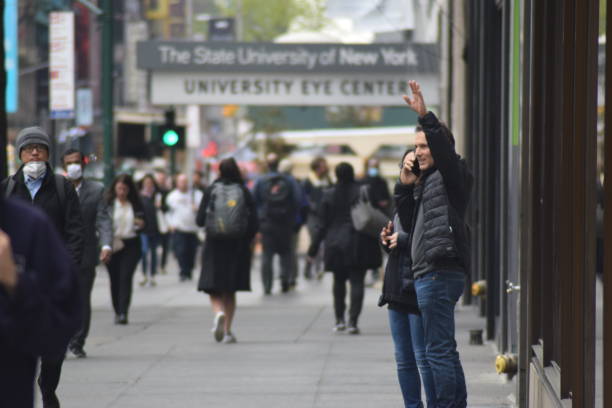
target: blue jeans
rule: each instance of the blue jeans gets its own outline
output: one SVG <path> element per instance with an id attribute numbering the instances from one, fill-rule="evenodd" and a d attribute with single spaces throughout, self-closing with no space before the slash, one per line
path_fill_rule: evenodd
<path id="1" fill-rule="evenodd" d="M 199 241 L 198 237 L 196 233 L 176 231 L 172 237 L 172 241 L 176 258 L 179 265 L 180 273 L 180 277 L 184 279 L 192 279 L 192 273 L 195 263 L 195 258 Z"/>
<path id="2" fill-rule="evenodd" d="M 426 356 L 432 371 L 436 390 L 436 408 L 463 408 L 467 406 L 467 393 L 464 374 L 459 357 L 455 336 L 454 308 L 463 291 L 465 283 L 465 273 L 458 271 L 434 271 L 415 279 L 415 288 L 422 317 L 426 350 Z"/>
<path id="3" fill-rule="evenodd" d="M 141 241 L 142 263 L 142 270 L 144 275 L 152 277 L 156 275 L 157 263 L 157 249 L 159 241 L 159 235 L 155 234 L 151 235 L 145 234 L 140 234 Z M 150 273 L 147 273 L 148 261 L 149 255 L 150 253 Z"/>
<path id="4" fill-rule="evenodd" d="M 397 365 L 397 373 L 405 408 L 422 408 L 421 391 L 421 379 L 424 386 L 428 407 L 434 407 L 436 399 L 435 387 L 432 373 L 426 358 L 422 319 L 419 315 L 404 313 L 389 309 L 389 320 L 391 332 L 395 348 L 395 357 Z"/>

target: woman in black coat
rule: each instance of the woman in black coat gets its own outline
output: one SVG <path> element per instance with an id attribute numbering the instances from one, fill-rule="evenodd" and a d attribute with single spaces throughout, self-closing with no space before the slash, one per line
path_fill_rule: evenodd
<path id="1" fill-rule="evenodd" d="M 233 343 L 237 341 L 232 333 L 231 328 L 236 306 L 236 299 L 235 292 L 240 291 L 250 291 L 250 275 L 252 252 L 252 242 L 258 230 L 257 214 L 252 196 L 244 184 L 240 170 L 233 157 L 220 161 L 220 177 L 210 186 L 206 189 L 198 211 L 196 221 L 199 226 L 206 226 L 206 239 L 203 252 L 202 269 L 197 289 L 210 295 L 212 307 L 215 314 L 213 329 L 216 342 Z M 215 196 L 226 189 L 231 190 L 233 186 L 237 186 L 242 192 L 242 200 L 231 200 L 231 206 L 245 205 L 246 215 L 246 224 L 243 232 L 236 236 L 227 237 L 213 231 L 210 217 L 214 206 L 218 201 Z"/>
<path id="2" fill-rule="evenodd" d="M 359 334 L 357 323 L 362 308 L 364 295 L 364 283 L 366 270 L 380 267 L 382 258 L 377 240 L 355 230 L 351 217 L 351 205 L 358 199 L 360 186 L 355 180 L 353 167 L 348 163 L 342 162 L 336 168 L 337 185 L 325 193 L 321 203 L 319 224 L 316 229 L 308 254 L 311 259 L 315 257 L 320 243 L 325 240 L 325 269 L 333 272 L 334 276 L 333 294 L 336 319 L 335 331 L 342 331 L 346 328 L 345 319 L 345 309 L 346 285 L 347 279 L 351 284 L 348 332 L 352 334 Z"/>

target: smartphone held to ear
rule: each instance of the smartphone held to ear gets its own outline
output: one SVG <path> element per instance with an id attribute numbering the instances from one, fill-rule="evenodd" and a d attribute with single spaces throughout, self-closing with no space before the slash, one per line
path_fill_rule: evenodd
<path id="1" fill-rule="evenodd" d="M 415 159 L 413 163 L 412 172 L 415 176 L 419 176 L 420 174 L 420 169 L 419 165 L 418 160 Z"/>

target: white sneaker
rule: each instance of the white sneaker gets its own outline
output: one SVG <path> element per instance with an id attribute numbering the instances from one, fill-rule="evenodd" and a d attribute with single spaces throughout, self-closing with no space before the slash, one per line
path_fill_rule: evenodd
<path id="1" fill-rule="evenodd" d="M 218 342 L 222 341 L 224 337 L 224 330 L 225 314 L 222 312 L 218 312 L 215 317 L 212 331 L 214 335 L 214 339 Z"/>
<path id="2" fill-rule="evenodd" d="M 226 334 L 225 335 L 222 342 L 225 344 L 232 344 L 237 342 L 237 341 L 234 335 L 231 332 Z"/>

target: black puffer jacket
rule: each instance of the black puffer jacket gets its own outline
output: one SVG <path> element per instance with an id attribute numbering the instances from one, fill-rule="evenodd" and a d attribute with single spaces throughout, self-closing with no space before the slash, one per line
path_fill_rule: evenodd
<path id="1" fill-rule="evenodd" d="M 421 174 L 419 185 L 396 186 L 396 204 L 402 227 L 412 235 L 416 221 L 419 199 L 423 198 L 425 254 L 428 262 L 436 268 L 455 269 L 469 271 L 469 256 L 470 248 L 465 216 L 470 196 L 473 179 L 464 161 L 456 152 L 451 139 L 434 114 L 430 112 L 418 120 L 425 133 L 435 166 Z M 412 279 L 412 270 L 406 278 L 406 283 Z"/>
<path id="2" fill-rule="evenodd" d="M 62 237 L 76 265 L 80 265 L 83 257 L 85 229 L 81 212 L 79 198 L 72 184 L 63 177 L 65 201 L 61 204 L 57 189 L 53 170 L 47 163 L 47 171 L 42 184 L 33 201 L 24 180 L 23 165 L 12 177 L 16 183 L 9 195 L 13 197 L 19 198 L 40 208 L 51 220 Z M 0 188 L 3 194 L 7 193 L 8 177 L 2 183 Z"/>
<path id="3" fill-rule="evenodd" d="M 324 193 L 319 214 L 318 224 L 308 252 L 310 256 L 315 257 L 320 243 L 325 240 L 325 253 L 324 257 L 325 269 L 329 271 L 338 271 L 350 269 L 359 270 L 366 270 L 380 267 L 382 263 L 382 256 L 377 239 L 358 232 L 353 226 L 351 216 L 351 206 L 358 197 L 360 185 L 355 182 L 347 184 L 338 184 Z"/>

